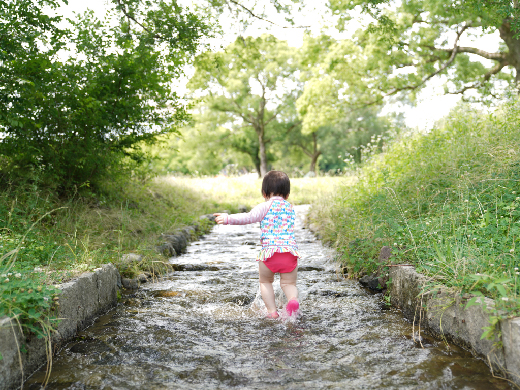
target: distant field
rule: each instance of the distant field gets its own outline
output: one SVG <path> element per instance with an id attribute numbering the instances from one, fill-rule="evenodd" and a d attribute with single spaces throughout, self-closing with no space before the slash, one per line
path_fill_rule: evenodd
<path id="1" fill-rule="evenodd" d="M 227 204 L 244 205 L 252 207 L 264 201 L 260 193 L 262 181 L 255 175 L 247 175 L 238 177 L 225 177 L 195 178 L 168 176 L 158 178 L 157 180 L 165 185 L 169 183 L 176 186 L 184 186 L 192 190 L 199 192 L 201 196 L 218 204 Z M 318 177 L 314 178 L 291 178 L 291 193 L 288 200 L 294 204 L 308 204 L 312 203 L 318 199 L 335 192 L 338 187 L 354 181 L 354 177 Z"/>

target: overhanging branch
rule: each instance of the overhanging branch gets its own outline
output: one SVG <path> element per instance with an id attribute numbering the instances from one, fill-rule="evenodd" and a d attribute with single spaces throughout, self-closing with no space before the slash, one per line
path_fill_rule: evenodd
<path id="1" fill-rule="evenodd" d="M 422 86 L 429 80 L 445 70 L 452 64 L 456 56 L 459 52 L 458 42 L 461 36 L 466 30 L 472 26 L 466 23 L 458 32 L 452 49 L 448 49 L 450 50 L 451 54 L 448 60 L 434 72 L 431 73 L 423 77 L 420 82 L 414 85 L 404 86 L 406 87 L 395 88 L 377 99 L 371 102 L 364 103 L 359 107 L 350 111 L 354 111 L 357 109 L 379 103 L 385 98 L 396 94 L 403 91 L 410 90 L 414 90 Z"/>
<path id="2" fill-rule="evenodd" d="M 476 82 L 472 84 L 466 86 L 456 91 L 448 92 L 448 94 L 461 94 L 470 89 L 475 89 L 480 87 L 481 86 L 490 79 L 492 75 L 497 74 L 506 66 L 508 65 L 508 62 L 504 61 L 504 62 L 499 63 L 489 71 L 483 76 L 482 80 Z"/>
<path id="3" fill-rule="evenodd" d="M 507 57 L 506 53 L 499 52 L 493 53 L 489 52 L 479 49 L 471 47 L 462 47 L 458 46 L 457 49 L 457 53 L 468 53 L 475 54 L 487 59 L 499 61 L 505 60 Z M 433 48 L 436 50 L 448 52 L 449 53 L 453 52 L 454 49 Z"/>

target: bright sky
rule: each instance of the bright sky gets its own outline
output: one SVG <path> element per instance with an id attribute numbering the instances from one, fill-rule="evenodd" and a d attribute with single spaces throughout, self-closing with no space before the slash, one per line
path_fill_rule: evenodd
<path id="1" fill-rule="evenodd" d="M 403 112 L 407 126 L 421 129 L 430 128 L 434 122 L 447 114 L 457 103 L 461 97 L 457 95 L 444 95 L 441 80 L 437 80 L 427 86 L 419 95 L 419 100 L 415 107 L 396 105 L 389 105 L 385 107 L 384 113 L 395 111 Z M 258 36 L 264 33 L 268 32 L 280 39 L 287 40 L 290 46 L 298 47 L 302 46 L 305 29 L 301 28 L 285 28 L 274 26 L 267 22 L 255 20 L 245 31 L 236 23 L 229 19 L 220 21 L 223 26 L 228 26 L 224 38 L 222 39 L 208 41 L 213 48 L 217 49 L 234 41 L 239 34 L 246 36 Z M 309 26 L 312 33 L 317 34 L 323 29 L 335 24 L 327 14 L 327 9 L 323 1 L 313 1 L 313 6 L 307 8 L 295 17 L 296 26 Z M 69 5 L 62 8 L 58 11 L 66 17 L 72 17 L 74 12 L 83 12 L 88 8 L 93 9 L 98 18 L 102 19 L 111 3 L 106 0 L 90 0 L 86 2 L 82 0 L 69 0 Z M 497 34 L 485 39 L 479 39 L 478 48 L 491 52 L 497 50 L 500 39 Z M 275 12 L 268 19 L 280 26 L 289 26 L 283 17 Z M 180 80 L 177 85 L 178 91 L 181 95 L 185 92 L 185 85 L 188 78 Z M 469 38 L 462 38 L 459 44 L 468 46 L 472 44 Z M 357 29 L 361 24 L 357 22 L 351 22 L 351 31 Z M 333 30 L 329 29 L 328 33 L 334 37 Z"/>

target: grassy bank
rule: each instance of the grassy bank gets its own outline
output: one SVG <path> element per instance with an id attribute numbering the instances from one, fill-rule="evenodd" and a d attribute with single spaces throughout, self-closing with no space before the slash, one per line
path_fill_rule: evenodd
<path id="1" fill-rule="evenodd" d="M 383 245 L 392 246 L 395 254 L 394 262 L 415 264 L 418 271 L 431 277 L 431 288 L 441 284 L 458 291 L 498 298 L 499 306 L 511 315 L 519 313 L 520 227 L 520 103 L 513 102 L 503 105 L 494 115 L 486 115 L 461 106 L 427 135 L 409 135 L 392 144 L 386 152 L 373 157 L 360 173 L 357 184 L 343 186 L 330 198 L 315 205 L 313 219 L 320 227 L 323 236 L 337 247 L 348 272 L 354 276 L 372 272 L 378 268 L 378 253 Z"/>

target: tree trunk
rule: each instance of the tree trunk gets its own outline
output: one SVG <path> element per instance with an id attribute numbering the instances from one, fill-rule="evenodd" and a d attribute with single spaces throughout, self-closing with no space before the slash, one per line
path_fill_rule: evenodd
<path id="1" fill-rule="evenodd" d="M 261 172 L 261 168 L 260 163 L 256 163 L 255 161 L 255 167 L 257 171 L 258 174 L 258 178 L 262 178 Z"/>
<path id="2" fill-rule="evenodd" d="M 516 72 L 515 79 L 517 89 L 520 94 L 520 40 L 514 37 L 516 32 L 511 30 L 511 19 L 506 19 L 499 28 L 500 36 L 504 41 L 508 48 L 508 59 L 509 65 L 513 66 Z"/>
<path id="3" fill-rule="evenodd" d="M 316 164 L 318 159 L 321 154 L 321 152 L 318 148 L 317 136 L 316 132 L 312 132 L 313 140 L 313 152 L 311 156 L 311 162 L 310 166 L 309 171 L 315 173 L 316 175 Z"/>
<path id="4" fill-rule="evenodd" d="M 267 166 L 266 151 L 264 137 L 263 131 L 259 132 L 258 133 L 259 140 L 260 168 L 260 177 L 264 177 L 267 172 Z"/>
<path id="5" fill-rule="evenodd" d="M 315 173 L 316 175 L 316 164 L 318 159 L 321 154 L 321 151 L 318 152 L 312 155 L 311 160 L 311 162 L 310 166 L 309 171 Z"/>

